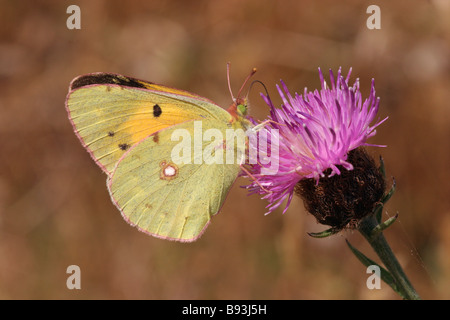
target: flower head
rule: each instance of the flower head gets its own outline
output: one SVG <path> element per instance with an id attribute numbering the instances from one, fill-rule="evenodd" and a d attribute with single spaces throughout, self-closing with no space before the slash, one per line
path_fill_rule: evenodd
<path id="1" fill-rule="evenodd" d="M 250 167 L 250 171 L 253 182 L 245 187 L 253 194 L 259 194 L 269 201 L 269 213 L 281 205 L 284 200 L 289 199 L 283 212 L 287 210 L 298 182 L 304 179 L 314 179 L 317 183 L 321 177 L 330 177 L 341 174 L 341 170 L 353 170 L 353 164 L 347 160 L 349 152 L 361 146 L 370 145 L 366 141 L 376 134 L 376 127 L 386 120 L 386 118 L 371 125 L 376 116 L 379 105 L 379 99 L 375 95 L 374 79 L 372 83 L 369 97 L 363 101 L 359 88 L 359 80 L 349 87 L 350 70 L 344 79 L 339 68 L 336 79 L 330 69 L 330 77 L 331 87 L 327 85 L 320 68 L 319 71 L 321 89 L 309 93 L 305 87 L 303 95 L 296 94 L 292 95 L 282 80 L 281 87 L 277 85 L 278 92 L 283 102 L 281 108 L 275 108 L 269 96 L 261 95 L 270 108 L 270 126 L 266 126 L 256 133 L 259 138 L 250 142 L 250 150 L 255 150 L 260 157 L 265 154 L 272 162 L 260 161 Z M 268 153 L 266 144 L 272 147 L 275 143 L 276 147 L 269 149 L 278 151 Z M 272 163 L 278 163 L 275 168 Z"/>

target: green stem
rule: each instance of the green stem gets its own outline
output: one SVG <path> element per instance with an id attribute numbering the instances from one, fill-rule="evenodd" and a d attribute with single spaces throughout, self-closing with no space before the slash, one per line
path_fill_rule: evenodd
<path id="1" fill-rule="evenodd" d="M 373 230 L 379 224 L 374 214 L 369 215 L 361 221 L 358 229 L 370 244 L 394 279 L 395 283 L 400 295 L 405 299 L 412 300 L 420 300 L 419 296 L 408 279 L 386 240 L 381 232 L 374 235 Z"/>

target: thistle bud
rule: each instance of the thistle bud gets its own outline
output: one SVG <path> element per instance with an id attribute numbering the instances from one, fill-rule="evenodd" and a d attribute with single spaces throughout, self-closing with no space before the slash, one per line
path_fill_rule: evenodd
<path id="1" fill-rule="evenodd" d="M 349 152 L 347 160 L 353 166 L 353 170 L 346 170 L 338 167 L 338 169 L 343 169 L 339 175 L 328 176 L 327 174 L 318 180 L 314 179 L 303 179 L 298 182 L 294 189 L 294 193 L 302 198 L 306 209 L 315 216 L 318 222 L 322 224 L 328 225 L 338 230 L 345 228 L 352 228 L 356 227 L 359 221 L 367 215 L 372 213 L 374 208 L 379 204 L 385 192 L 386 187 L 386 183 L 382 173 L 376 165 L 372 157 L 368 154 L 364 148 L 360 147 Z"/>

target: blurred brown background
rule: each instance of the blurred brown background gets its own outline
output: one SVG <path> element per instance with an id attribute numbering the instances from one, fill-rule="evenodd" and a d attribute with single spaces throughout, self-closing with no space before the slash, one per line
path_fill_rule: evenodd
<path id="1" fill-rule="evenodd" d="M 389 176 L 396 176 L 398 191 L 386 207 L 386 217 L 399 213 L 399 220 L 385 234 L 419 294 L 426 299 L 450 299 L 450 76 L 449 56 L 450 34 L 450 2 L 445 0 L 427 1 L 237 1 L 10 1 L 0 0 L 0 298 L 5 299 L 322 299 L 399 299 L 384 282 L 381 290 L 367 290 L 367 271 L 346 247 L 345 239 L 374 259 L 375 255 L 357 232 L 348 231 L 326 239 L 312 239 L 305 232 L 326 229 L 304 211 L 302 202 L 295 199 L 284 216 L 280 210 L 264 217 L 266 202 L 240 188 L 247 181 L 238 179 L 220 214 L 215 217 L 203 237 L 193 244 L 179 244 L 150 237 L 129 226 L 111 202 L 105 184 L 106 177 L 90 158 L 75 136 L 64 108 L 64 102 L 70 80 L 78 75 L 98 71 L 115 72 L 187 90 L 205 96 L 226 107 L 231 103 L 226 80 L 226 62 L 231 61 L 231 83 L 235 94 L 252 67 L 259 68 L 254 78 L 264 82 L 276 103 L 281 103 L 274 87 L 281 77 L 293 91 L 320 88 L 317 69 L 353 68 L 352 82 L 359 76 L 363 93 L 367 97 L 371 78 L 375 78 L 377 93 L 381 98 L 380 117 L 389 116 L 389 120 L 378 129 L 378 135 L 368 142 L 386 144 L 387 148 L 370 148 L 371 154 L 384 157 Z M 261 87 L 255 86 L 250 95 L 252 116 L 261 120 L 268 116 L 268 108 L 259 97 Z M 375 3 L 381 7 L 381 30 L 368 30 L 366 7 Z M 81 7 L 81 30 L 68 30 L 66 9 L 71 3 Z M 81 290 L 68 290 L 66 268 L 73 263 L 81 268 Z"/>

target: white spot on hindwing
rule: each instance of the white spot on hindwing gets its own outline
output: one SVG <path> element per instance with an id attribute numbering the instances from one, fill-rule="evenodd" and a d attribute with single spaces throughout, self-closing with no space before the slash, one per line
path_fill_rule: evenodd
<path id="1" fill-rule="evenodd" d="M 160 179 L 166 180 L 170 180 L 175 179 L 178 175 L 178 168 L 175 164 L 170 162 L 162 161 L 160 164 L 161 169 L 160 174 Z"/>

